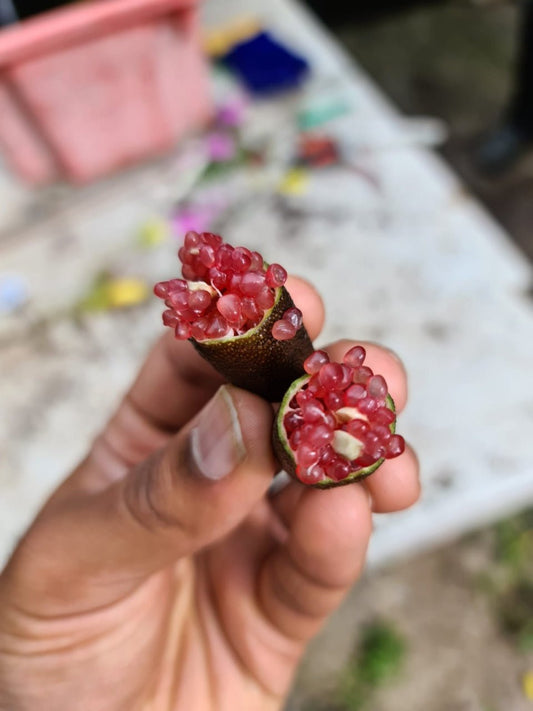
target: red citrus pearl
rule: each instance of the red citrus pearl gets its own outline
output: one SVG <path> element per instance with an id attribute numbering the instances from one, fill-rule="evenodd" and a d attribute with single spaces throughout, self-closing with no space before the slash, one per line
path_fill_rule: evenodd
<path id="1" fill-rule="evenodd" d="M 210 339 L 215 339 L 220 338 L 225 335 L 228 331 L 228 324 L 221 314 L 215 313 L 211 318 L 208 326 L 205 332 L 206 337 Z"/>
<path id="2" fill-rule="evenodd" d="M 389 441 L 391 437 L 391 433 L 389 427 L 382 425 L 377 425 L 372 428 L 372 432 L 378 437 L 381 444 L 385 444 Z"/>
<path id="3" fill-rule="evenodd" d="M 320 370 L 323 365 L 329 362 L 329 356 L 325 351 L 321 350 L 317 350 L 307 357 L 303 365 L 305 372 L 311 375 L 317 374 Z"/>
<path id="4" fill-rule="evenodd" d="M 344 404 L 349 407 L 352 407 L 357 405 L 361 399 L 365 397 L 367 393 L 365 387 L 360 384 L 352 384 L 346 391 L 344 395 Z"/>
<path id="5" fill-rule="evenodd" d="M 228 294 L 219 298 L 217 304 L 217 309 L 229 324 L 236 324 L 242 319 L 242 309 L 239 297 L 234 294 Z"/>
<path id="6" fill-rule="evenodd" d="M 318 483 L 325 478 L 325 469 L 318 464 L 315 464 L 308 468 L 301 467 L 297 467 L 296 474 L 299 480 L 303 483 L 307 485 L 313 485 Z"/>
<path id="7" fill-rule="evenodd" d="M 307 442 L 303 441 L 298 448 L 296 457 L 298 465 L 305 468 L 309 467 L 314 464 L 318 462 L 319 456 L 319 452 L 317 449 Z"/>
<path id="8" fill-rule="evenodd" d="M 239 247 L 233 250 L 231 257 L 231 265 L 233 270 L 238 273 L 242 274 L 248 270 L 251 264 L 251 251 L 243 247 Z"/>
<path id="9" fill-rule="evenodd" d="M 297 329 L 298 329 L 302 326 L 303 320 L 302 312 L 298 309 L 296 307 L 287 309 L 283 315 L 283 319 L 289 322 Z"/>
<path id="10" fill-rule="evenodd" d="M 201 314 L 211 305 L 212 297 L 207 291 L 203 290 L 192 291 L 188 296 L 188 305 L 191 310 L 196 313 Z"/>
<path id="11" fill-rule="evenodd" d="M 343 363 L 354 368 L 358 367 L 362 365 L 364 361 L 366 356 L 366 352 L 363 347 L 358 345 L 350 349 L 345 355 L 343 359 Z"/>
<path id="12" fill-rule="evenodd" d="M 173 310 L 169 309 L 163 312 L 162 316 L 163 324 L 169 327 L 175 328 L 179 320 L 178 316 Z"/>
<path id="13" fill-rule="evenodd" d="M 255 251 L 251 253 L 251 259 L 250 270 L 264 270 L 264 261 L 262 256 L 259 252 Z"/>
<path id="14" fill-rule="evenodd" d="M 201 340 L 205 339 L 206 330 L 209 326 L 209 320 L 205 317 L 203 317 L 190 324 L 191 332 L 191 337 L 197 340 Z"/>
<path id="15" fill-rule="evenodd" d="M 169 292 L 169 281 L 163 281 L 158 283 L 154 287 L 154 294 L 158 297 L 164 299 L 168 296 Z"/>
<path id="16" fill-rule="evenodd" d="M 305 424 L 302 428 L 302 438 L 317 448 L 321 448 L 332 442 L 335 431 L 324 423 L 322 424 L 310 425 L 309 431 L 305 430 Z"/>
<path id="17" fill-rule="evenodd" d="M 178 251 L 178 257 L 183 265 L 191 265 L 194 260 L 194 256 L 188 249 L 184 247 L 180 247 Z"/>
<path id="18" fill-rule="evenodd" d="M 326 392 L 323 398 L 326 405 L 330 410 L 335 411 L 343 407 L 344 401 L 343 392 Z"/>
<path id="19" fill-rule="evenodd" d="M 209 268 L 208 277 L 210 282 L 213 287 L 219 291 L 223 291 L 226 287 L 228 282 L 228 277 L 226 273 L 220 269 L 216 267 Z"/>
<path id="20" fill-rule="evenodd" d="M 216 260 L 216 253 L 215 248 L 209 245 L 203 245 L 200 249 L 199 258 L 204 267 L 209 268 L 214 267 Z"/>
<path id="21" fill-rule="evenodd" d="M 356 419 L 347 423 L 344 428 L 347 432 L 359 440 L 363 441 L 366 435 L 370 430 L 370 426 L 365 420 Z"/>
<path id="22" fill-rule="evenodd" d="M 251 321 L 257 321 L 261 319 L 263 315 L 263 311 L 258 307 L 255 301 L 252 297 L 244 297 L 241 302 L 242 310 L 245 317 Z"/>
<path id="23" fill-rule="evenodd" d="M 271 287 L 276 288 L 280 287 L 284 285 L 288 276 L 286 270 L 280 265 L 275 263 L 268 266 L 266 273 L 266 281 L 267 285 Z"/>
<path id="24" fill-rule="evenodd" d="M 304 403 L 302 407 L 302 415 L 305 421 L 305 422 L 316 423 L 323 422 L 325 417 L 324 411 L 318 400 L 313 399 Z"/>
<path id="25" fill-rule="evenodd" d="M 176 338 L 180 340 L 186 340 L 191 337 L 191 328 L 190 324 L 184 322 L 180 322 L 176 325 L 175 332 Z"/>
<path id="26" fill-rule="evenodd" d="M 283 420 L 283 424 L 286 431 L 289 436 L 292 432 L 302 425 L 304 420 L 300 412 L 296 411 L 290 411 L 284 416 Z"/>
<path id="27" fill-rule="evenodd" d="M 372 376 L 373 372 L 369 367 L 365 366 L 361 366 L 354 369 L 353 376 L 353 383 L 359 383 L 365 385 Z"/>
<path id="28" fill-rule="evenodd" d="M 326 471 L 328 476 L 336 481 L 342 481 L 348 477 L 352 470 L 351 464 L 343 457 L 337 457 L 334 461 L 327 466 Z"/>
<path id="29" fill-rule="evenodd" d="M 297 450 L 302 440 L 302 433 L 301 429 L 297 429 L 289 436 L 289 445 L 293 451 Z"/>
<path id="30" fill-rule="evenodd" d="M 284 319 L 282 319 L 275 322 L 272 327 L 272 334 L 273 338 L 279 341 L 284 341 L 292 339 L 296 334 L 296 328 L 289 322 Z"/>
<path id="31" fill-rule="evenodd" d="M 241 292 L 245 295 L 248 296 L 256 297 L 265 285 L 265 277 L 264 273 L 255 271 L 249 271 L 242 276 L 240 287 Z"/>
<path id="32" fill-rule="evenodd" d="M 323 387 L 330 391 L 341 390 L 345 380 L 345 372 L 340 364 L 336 363 L 326 363 L 321 368 L 319 374 L 319 380 Z"/>
<path id="33" fill-rule="evenodd" d="M 384 400 L 387 394 L 388 390 L 387 384 L 384 378 L 380 375 L 373 375 L 369 380 L 366 387 L 370 396 L 378 400 Z"/>
<path id="34" fill-rule="evenodd" d="M 186 250 L 190 250 L 196 248 L 201 244 L 202 240 L 199 234 L 193 231 L 189 231 L 185 236 L 184 242 L 184 246 Z"/>
<path id="35" fill-rule="evenodd" d="M 395 421 L 396 417 L 394 412 L 387 407 L 382 406 L 378 408 L 375 412 L 369 414 L 369 418 L 372 422 L 376 424 L 389 426 Z"/>
<path id="36" fill-rule="evenodd" d="M 401 455 L 405 450 L 405 441 L 403 437 L 399 435 L 392 435 L 387 445 L 386 450 L 386 454 L 387 458 L 393 458 Z"/>
<path id="37" fill-rule="evenodd" d="M 194 268 L 191 264 L 184 263 L 182 267 L 182 274 L 184 278 L 190 281 L 195 281 L 196 279 L 196 272 Z"/>
<path id="38" fill-rule="evenodd" d="M 268 286 L 264 286 L 256 296 L 256 302 L 259 307 L 264 310 L 268 310 L 274 305 L 275 301 L 275 297 L 273 291 Z"/>
<path id="39" fill-rule="evenodd" d="M 373 412 L 377 410 L 379 406 L 378 402 L 374 399 L 369 397 L 365 397 L 358 402 L 357 407 L 360 412 L 364 414 L 368 414 Z"/>

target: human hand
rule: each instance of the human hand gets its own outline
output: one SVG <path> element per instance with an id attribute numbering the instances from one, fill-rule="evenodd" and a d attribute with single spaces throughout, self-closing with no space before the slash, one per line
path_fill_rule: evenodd
<path id="1" fill-rule="evenodd" d="M 267 711 L 280 709 L 305 646 L 340 602 L 361 571 L 371 531 L 371 512 L 399 511 L 415 502 L 419 493 L 417 462 L 412 450 L 387 462 L 365 482 L 326 491 L 310 490 L 293 481 L 276 496 L 266 496 L 277 467 L 270 446 L 273 411 L 269 404 L 244 390 L 222 385 L 221 379 L 188 343 L 165 336 L 155 346 L 129 393 L 85 459 L 45 505 L 0 577 L 0 711 Z M 387 351 L 366 343 L 368 365 L 385 376 L 399 411 L 406 405 L 406 378 L 401 364 Z M 306 283 L 291 279 L 287 285 L 313 339 L 319 334 L 323 320 L 322 303 Z M 354 344 L 344 340 L 327 349 L 337 361 Z"/>

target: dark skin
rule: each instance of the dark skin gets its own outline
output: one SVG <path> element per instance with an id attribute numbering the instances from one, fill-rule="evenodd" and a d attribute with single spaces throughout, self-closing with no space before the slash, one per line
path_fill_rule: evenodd
<path id="1" fill-rule="evenodd" d="M 169 333 L 156 344 L 129 393 L 84 460 L 44 506 L 0 577 L 0 709 L 7 711 L 171 711 L 280 710 L 305 647 L 361 574 L 371 530 L 371 512 L 391 512 L 411 506 L 419 496 L 417 459 L 409 447 L 399 459 L 388 461 L 364 483 L 322 492 L 293 483 L 271 498 L 266 494 L 277 467 L 270 444 L 273 407 L 249 392 L 230 387 L 224 390 L 238 416 L 246 455 L 225 477 L 215 482 L 199 475 L 191 455 L 191 432 L 202 416 L 199 412 L 221 387 L 221 379 L 188 343 L 176 342 Z M 368 364 L 385 376 L 400 412 L 406 401 L 406 373 L 393 353 L 366 343 Z M 293 279 L 287 285 L 314 339 L 324 323 L 322 303 L 309 284 Z M 355 342 L 341 341 L 327 349 L 337 361 Z"/>

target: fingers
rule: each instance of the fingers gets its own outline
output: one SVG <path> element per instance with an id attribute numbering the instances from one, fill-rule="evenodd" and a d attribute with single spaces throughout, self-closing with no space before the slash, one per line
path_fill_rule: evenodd
<path id="1" fill-rule="evenodd" d="M 304 641 L 312 637 L 318 630 L 326 618 L 340 603 L 347 591 L 359 575 L 363 567 L 371 531 L 371 515 L 368 497 L 363 487 L 357 484 L 348 487 L 326 491 L 306 490 L 296 503 L 289 526 L 289 535 L 286 543 L 276 548 L 265 561 L 260 574 L 259 587 L 259 600 L 264 613 L 271 623 L 287 637 Z"/>
<path id="2" fill-rule="evenodd" d="M 371 476 L 362 483 L 325 491 L 308 489 L 293 481 L 272 500 L 272 505 L 289 532 L 287 542 L 277 547 L 267 560 L 261 573 L 260 602 L 269 620 L 284 634 L 291 638 L 304 641 L 313 636 L 326 618 L 339 604 L 347 590 L 361 572 L 371 530 L 369 493 L 373 512 L 380 513 L 398 511 L 415 503 L 420 493 L 417 458 L 410 447 L 400 458 L 386 462 Z"/>
<path id="3" fill-rule="evenodd" d="M 304 324 L 311 340 L 315 340 L 319 335 L 323 327 L 325 318 L 325 310 L 323 302 L 319 294 L 309 282 L 297 277 L 289 276 L 285 285 L 291 296 L 296 306 L 302 311 Z"/>
<path id="4" fill-rule="evenodd" d="M 300 500 L 307 489 L 304 485 L 293 479 L 291 479 L 287 485 L 282 490 L 270 497 L 270 502 L 271 506 L 283 524 L 289 529 L 295 512 Z"/>
<path id="5" fill-rule="evenodd" d="M 169 432 L 174 432 L 185 424 L 207 401 L 222 383 L 224 379 L 199 355 L 188 341 L 177 341 L 171 331 L 166 331 L 151 351 L 137 378 L 125 399 L 125 406 L 130 407 L 140 414 L 145 421 L 159 429 Z"/>
<path id="6" fill-rule="evenodd" d="M 406 451 L 397 459 L 385 461 L 376 472 L 363 481 L 363 485 L 367 489 L 372 501 L 372 510 L 376 513 L 390 513 L 405 509 L 413 505 L 419 498 L 421 489 L 420 485 L 418 460 L 412 448 L 406 446 Z"/>
<path id="7" fill-rule="evenodd" d="M 34 578 L 46 591 L 47 604 L 51 605 L 60 598 L 63 611 L 69 596 L 73 605 L 79 605 L 81 598 L 89 598 L 90 606 L 107 604 L 125 595 L 144 578 L 222 537 L 239 523 L 265 494 L 276 468 L 270 445 L 272 410 L 270 405 L 254 395 L 225 385 L 193 421 L 169 441 L 168 445 L 113 485 L 93 496 L 52 498 L 29 534 L 21 552 L 35 561 Z"/>

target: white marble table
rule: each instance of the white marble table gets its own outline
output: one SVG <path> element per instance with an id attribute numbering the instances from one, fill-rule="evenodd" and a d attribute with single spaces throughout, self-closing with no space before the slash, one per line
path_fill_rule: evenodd
<path id="1" fill-rule="evenodd" d="M 316 282 L 326 299 L 327 325 L 320 343 L 343 336 L 380 340 L 402 355 L 410 372 L 411 401 L 400 428 L 417 447 L 422 463 L 424 497 L 412 511 L 378 518 L 370 556 L 374 565 L 425 549 L 533 503 L 533 375 L 533 314 L 526 295 L 531 269 L 506 236 L 426 145 L 424 128 L 404 120 L 307 12 L 290 0 L 258 0 L 246 3 L 246 13 L 257 13 L 277 34 L 311 59 L 314 77 L 307 91 L 334 90 L 351 104 L 352 111 L 326 128 L 339 137 L 351 157 L 372 180 L 342 168 L 313 173 L 304 194 L 279 198 L 270 189 L 284 169 L 281 157 L 259 189 L 255 174 L 235 175 L 235 185 L 247 207 L 233 211 L 222 220 L 226 239 L 251 246 Z M 135 247 L 135 236 L 142 221 L 165 212 L 183 188 L 182 162 L 179 153 L 84 189 L 57 188 L 38 194 L 20 185 L 4 171 L 0 173 L 0 272 L 24 276 L 32 296 L 21 316 L 0 315 L 0 562 L 48 492 L 75 463 L 124 390 L 152 340 L 159 332 L 158 305 L 152 301 L 131 311 L 107 313 L 74 321 L 67 311 L 100 269 L 143 276 L 149 283 L 168 274 L 176 243 L 169 239 L 150 251 Z M 249 131 L 267 135 L 273 155 L 283 156 L 295 137 L 294 112 L 302 96 L 253 105 Z M 243 7 L 238 1 L 210 0 L 206 8 L 206 24 L 221 22 Z"/>

